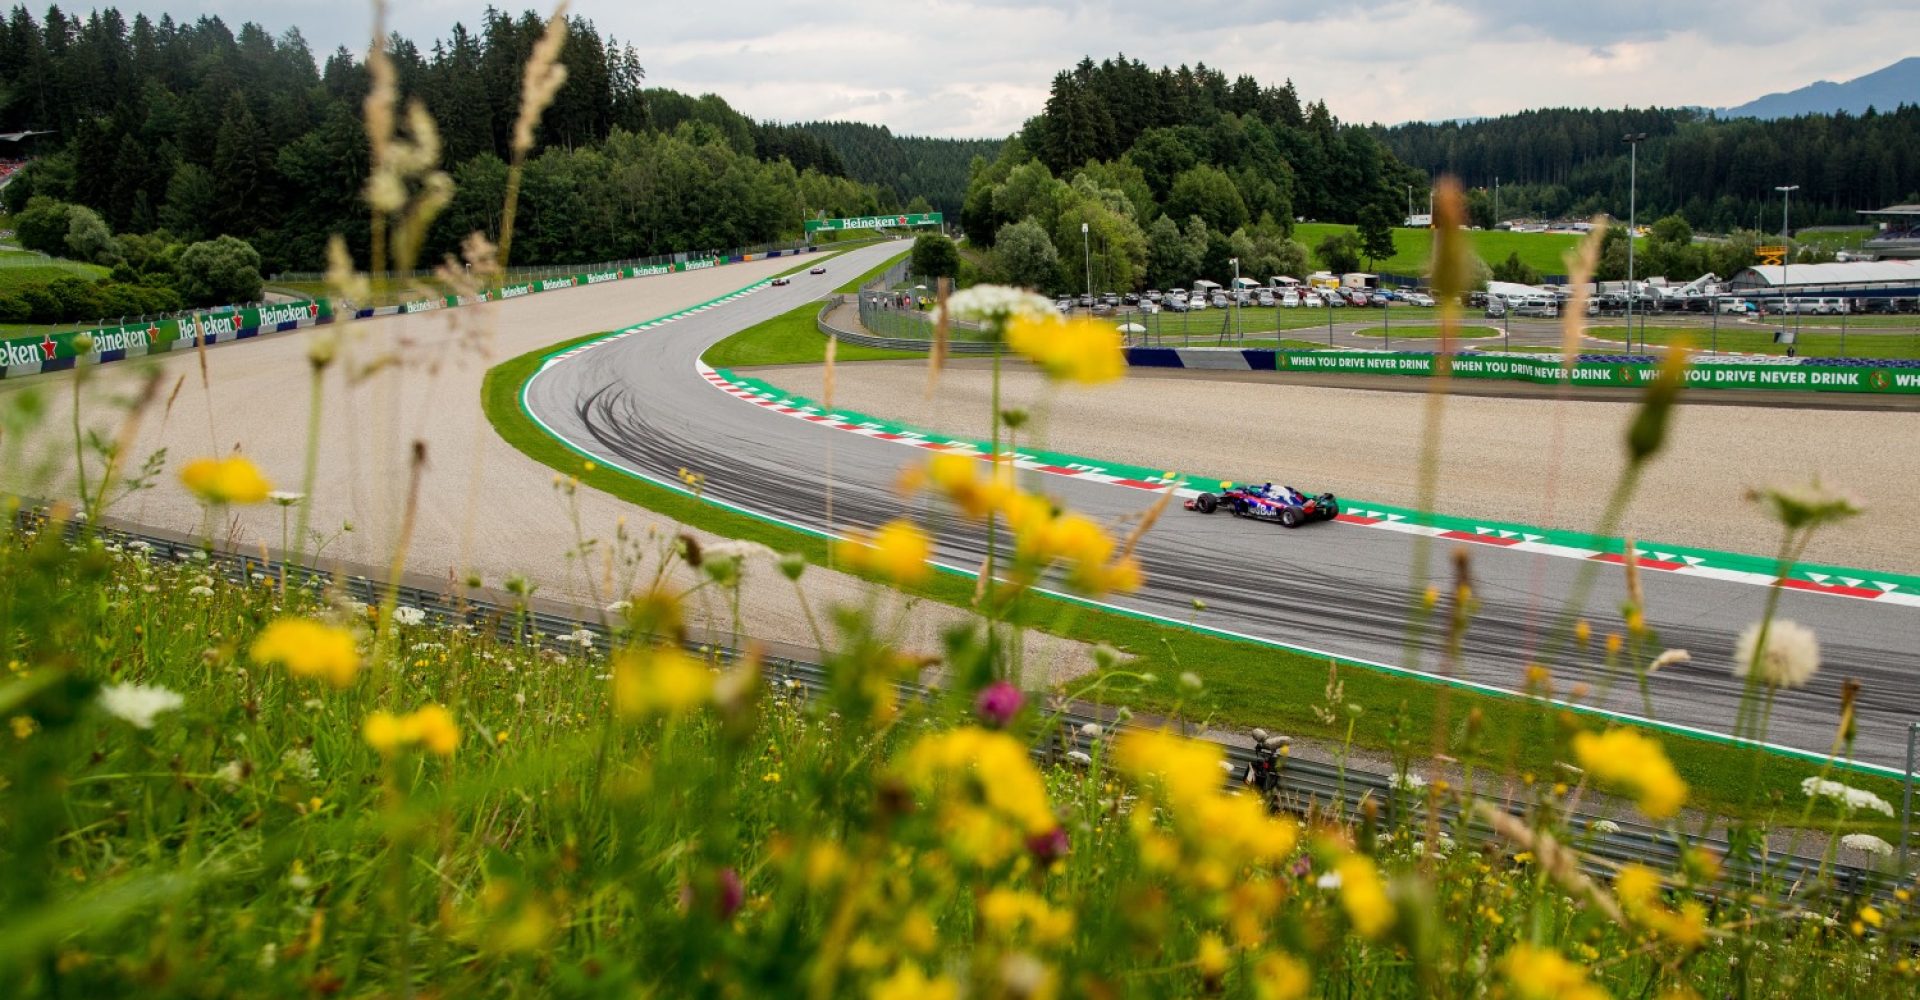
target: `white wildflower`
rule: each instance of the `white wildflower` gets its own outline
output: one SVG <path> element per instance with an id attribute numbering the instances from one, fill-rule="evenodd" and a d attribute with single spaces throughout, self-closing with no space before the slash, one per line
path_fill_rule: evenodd
<path id="1" fill-rule="evenodd" d="M 1065 754 L 1066 759 L 1076 764 L 1084 766 L 1091 765 L 1092 759 L 1090 755 L 1082 751 L 1076 750 L 1072 750 Z"/>
<path id="2" fill-rule="evenodd" d="M 415 626 L 420 624 L 424 621 L 426 616 L 424 611 L 415 607 L 402 605 L 395 608 L 392 619 L 398 624 L 405 626 Z"/>
<path id="3" fill-rule="evenodd" d="M 581 628 L 560 637 L 561 641 L 573 643 L 585 649 L 591 649 L 595 643 L 595 634 L 587 629 Z"/>
<path id="4" fill-rule="evenodd" d="M 150 729 L 156 716 L 164 712 L 176 710 L 184 706 L 184 699 L 178 694 L 164 687 L 133 684 L 118 684 L 102 688 L 97 696 L 101 707 L 111 714 L 140 729 Z"/>
<path id="5" fill-rule="evenodd" d="M 312 750 L 304 746 L 288 749 L 282 756 L 282 765 L 288 775 L 301 778 L 310 782 L 319 781 L 320 774 L 316 758 Z"/>
<path id="6" fill-rule="evenodd" d="M 189 595 L 195 597 L 211 597 L 214 592 L 210 587 L 203 585 L 196 585 L 188 590 Z"/>
<path id="7" fill-rule="evenodd" d="M 1084 724 L 1080 728 L 1080 733 L 1084 736 L 1090 739 L 1095 739 L 1101 736 L 1101 728 L 1097 723 L 1089 722 Z"/>
<path id="8" fill-rule="evenodd" d="M 1222 760 L 1218 762 L 1225 773 L 1231 775 L 1236 775 L 1240 772 L 1238 765 L 1230 761 Z"/>
<path id="9" fill-rule="evenodd" d="M 1809 776 L 1801 784 L 1802 792 L 1809 797 L 1827 798 L 1849 813 L 1863 809 L 1871 810 L 1892 818 L 1895 814 L 1893 807 L 1884 799 L 1873 793 L 1837 782 Z"/>
<path id="10" fill-rule="evenodd" d="M 136 540 L 129 542 L 126 546 L 127 550 L 140 553 L 150 552 L 153 548 L 152 544 L 142 540 Z"/>
<path id="11" fill-rule="evenodd" d="M 1882 857 L 1891 857 L 1894 851 L 1893 845 L 1881 838 L 1870 834 L 1855 833 L 1846 835 L 1841 838 L 1842 846 L 1855 850 L 1869 853 Z"/>
<path id="12" fill-rule="evenodd" d="M 280 506 L 287 507 L 296 504 L 305 499 L 305 494 L 298 492 L 276 490 L 268 492 L 267 497 L 270 502 Z"/>
<path id="13" fill-rule="evenodd" d="M 948 298 L 946 305 L 949 315 L 959 319 L 995 323 L 1003 323 L 1017 316 L 1048 317 L 1054 315 L 1053 303 L 1044 297 L 1028 291 L 1003 285 L 979 284 L 955 293 Z"/>
<path id="14" fill-rule="evenodd" d="M 1316 881 L 1316 885 L 1319 889 L 1329 891 L 1338 890 L 1342 884 L 1342 879 L 1338 872 L 1328 872 L 1319 876 Z"/>
<path id="15" fill-rule="evenodd" d="M 215 772 L 215 777 L 231 785 L 237 786 L 242 783 L 243 771 L 243 766 L 239 760 L 232 760 Z"/>
<path id="16" fill-rule="evenodd" d="M 1618 834 L 1621 830 L 1620 826 L 1614 821 L 1607 819 L 1600 819 L 1590 823 L 1588 828 L 1591 833 L 1607 835 Z"/>
<path id="17" fill-rule="evenodd" d="M 1392 787 L 1409 791 L 1416 791 L 1425 787 L 1428 783 L 1423 777 L 1409 772 L 1396 772 L 1391 776 L 1390 781 Z"/>
<path id="18" fill-rule="evenodd" d="M 777 553 L 763 544 L 744 540 L 725 540 L 701 547 L 702 559 L 737 559 L 743 561 L 751 558 L 763 556 L 770 560 L 778 559 Z"/>
<path id="19" fill-rule="evenodd" d="M 607 615 L 614 617 L 624 617 L 631 609 L 631 602 L 627 600 L 619 600 L 607 605 L 604 609 Z"/>
<path id="20" fill-rule="evenodd" d="M 1777 620 L 1769 626 L 1757 622 L 1744 630 L 1737 643 L 1733 671 L 1735 676 L 1745 678 L 1751 669 L 1757 666 L 1757 679 L 1760 683 L 1777 688 L 1802 688 L 1819 669 L 1820 662 L 1818 642 L 1812 630 L 1787 620 Z M 1765 648 L 1760 649 L 1760 636 L 1763 626 L 1766 630 Z"/>

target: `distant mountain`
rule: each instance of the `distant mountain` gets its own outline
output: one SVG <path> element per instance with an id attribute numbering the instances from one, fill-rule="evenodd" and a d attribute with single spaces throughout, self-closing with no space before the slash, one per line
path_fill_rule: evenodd
<path id="1" fill-rule="evenodd" d="M 1909 57 L 1884 68 L 1843 83 L 1820 81 L 1793 91 L 1770 94 L 1741 106 L 1720 110 L 1720 116 L 1766 119 L 1785 118 L 1808 114 L 1844 111 L 1857 115 L 1872 107 L 1882 112 L 1891 111 L 1902 104 L 1920 104 L 1920 57 Z"/>

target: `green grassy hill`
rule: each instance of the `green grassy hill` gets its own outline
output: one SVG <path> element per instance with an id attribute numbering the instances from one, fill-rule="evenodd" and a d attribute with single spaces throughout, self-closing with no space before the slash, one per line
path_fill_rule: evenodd
<path id="1" fill-rule="evenodd" d="M 1490 265 L 1503 261 L 1511 254 L 1517 253 L 1522 261 L 1544 274 L 1563 274 L 1567 271 L 1563 255 L 1578 243 L 1579 238 L 1569 234 L 1517 233 L 1502 231 L 1471 231 L 1468 235 L 1470 243 L 1478 255 Z M 1431 255 L 1432 231 L 1427 229 L 1395 228 L 1393 232 L 1397 253 L 1391 258 L 1373 263 L 1376 271 L 1413 275 L 1424 274 Z M 1302 223 L 1296 225 L 1294 234 L 1310 251 L 1330 234 L 1355 230 L 1353 226 L 1324 223 Z"/>

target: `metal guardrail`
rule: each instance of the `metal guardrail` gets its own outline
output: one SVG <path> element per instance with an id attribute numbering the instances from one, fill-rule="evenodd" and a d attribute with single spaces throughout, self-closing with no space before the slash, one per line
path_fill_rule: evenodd
<path id="1" fill-rule="evenodd" d="M 816 317 L 816 327 L 823 334 L 848 343 L 879 349 L 915 352 L 930 351 L 932 344 L 930 327 L 926 338 L 897 338 L 876 335 L 868 330 L 851 330 L 832 324 L 827 317 L 845 302 L 845 296 L 837 295 L 825 302 Z M 960 354 L 992 354 L 996 345 L 990 342 L 975 340 L 949 340 L 948 352 Z"/>
<path id="2" fill-rule="evenodd" d="M 1607 876 L 1619 863 L 1642 862 L 1673 871 L 1685 847 L 1698 846 L 1720 854 L 1729 883 L 1742 876 L 1746 888 L 1770 879 L 1796 886 L 1816 885 L 1827 877 L 1841 896 L 1889 899 L 1902 881 L 1878 870 L 1784 853 L 1732 858 L 1726 841 L 1705 837 L 1682 841 L 1667 829 L 1584 811 L 1568 814 L 1569 829 L 1586 831 L 1569 845 L 1580 853 L 1582 868 L 1595 877 Z M 1426 823 L 1428 814 L 1422 793 L 1396 787 L 1392 776 L 1317 762 L 1284 758 L 1274 799 L 1278 807 L 1299 815 L 1344 816 L 1383 814 L 1390 824 L 1406 813 L 1410 823 Z M 611 648 L 612 634 L 603 621 L 449 594 L 445 589 L 402 584 L 390 591 L 398 602 L 419 608 L 437 622 L 483 629 L 498 641 L 579 650 L 567 637 L 582 630 L 594 635 L 596 648 Z M 302 577 L 310 587 L 337 587 L 348 596 L 373 604 L 389 595 L 387 584 L 362 575 L 298 568 L 265 556 L 209 549 L 200 542 L 102 526 L 98 534 L 121 544 L 144 543 L 150 558 L 203 562 L 235 581 L 250 582 L 256 573 L 275 580 L 285 574 Z M 1091 755 L 1099 738 L 1086 732 L 1089 726 L 1104 735 L 1129 727 L 1095 706 L 1064 705 L 1049 714 L 1056 724 L 1052 741 L 1033 750 L 1043 762 L 1070 766 L 1066 753 L 1075 750 Z M 797 657 L 773 656 L 762 659 L 764 671 L 810 692 L 823 690 L 827 682 L 825 668 Z M 1443 805 L 1433 817 L 1442 831 L 1463 831 L 1481 843 L 1499 843 L 1496 834 L 1479 819 L 1463 818 L 1457 806 Z M 1245 774 L 1257 758 L 1254 748 L 1214 740 L 1237 774 Z M 688 645 L 717 652 L 721 660 L 731 663 L 740 654 L 722 643 L 710 641 Z M 45 523 L 32 508 L 23 507 L 15 523 L 28 526 Z M 903 694 L 924 698 L 927 688 L 902 683 Z M 71 537 L 79 526 L 70 522 L 65 527 Z M 1510 802 L 1506 812 L 1520 815 Z"/>

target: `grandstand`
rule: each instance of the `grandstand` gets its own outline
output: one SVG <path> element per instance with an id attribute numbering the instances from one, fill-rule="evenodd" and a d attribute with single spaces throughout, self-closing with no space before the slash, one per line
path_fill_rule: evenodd
<path id="1" fill-rule="evenodd" d="M 1920 204 L 1903 204 L 1872 211 L 1862 211 L 1860 214 L 1877 223 L 1879 228 L 1862 246 L 1862 251 L 1878 258 L 1895 259 L 1920 258 Z"/>

